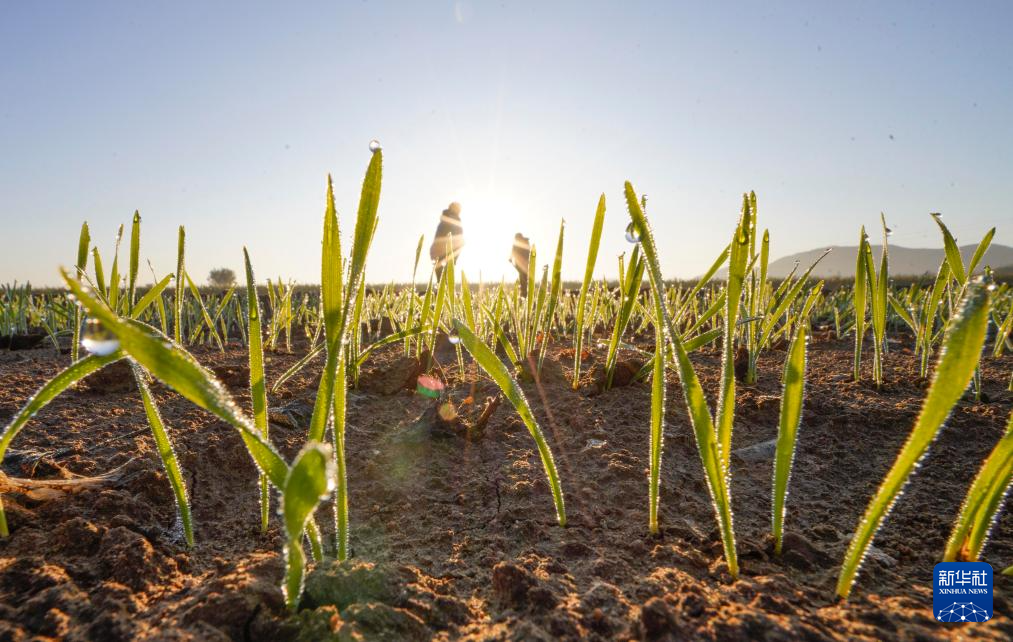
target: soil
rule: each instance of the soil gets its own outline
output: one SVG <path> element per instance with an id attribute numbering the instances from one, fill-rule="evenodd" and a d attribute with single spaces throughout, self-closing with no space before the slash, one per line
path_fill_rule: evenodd
<path id="1" fill-rule="evenodd" d="M 40 332 L 38 333 L 0 335 L 0 349 L 15 351 L 16 350 L 28 350 L 37 347 L 47 336 Z"/>
<path id="2" fill-rule="evenodd" d="M 491 407 L 481 430 L 440 430 L 420 439 L 401 439 L 443 403 L 415 394 L 411 381 L 420 365 L 394 345 L 370 357 L 362 390 L 349 392 L 347 442 L 353 557 L 348 563 L 319 563 L 308 577 L 302 612 L 286 614 L 279 586 L 283 574 L 282 539 L 277 521 L 261 535 L 255 470 L 235 431 L 158 384 L 153 389 L 189 485 L 196 530 L 196 547 L 187 550 L 176 522 L 173 500 L 136 392 L 120 383 L 116 372 L 66 392 L 37 415 L 13 443 L 2 469 L 10 476 L 56 480 L 120 470 L 107 483 L 41 499 L 4 495 L 12 535 L 0 543 L 0 640 L 56 639 L 105 640 L 473 639 L 929 640 L 956 637 L 1009 640 L 1013 635 L 1013 578 L 996 575 L 994 620 L 982 624 L 943 625 L 931 616 L 932 573 L 971 478 L 1000 436 L 1013 406 L 1013 393 L 1006 392 L 1013 357 L 983 361 L 985 402 L 961 401 L 879 534 L 849 603 L 834 600 L 834 584 L 849 536 L 911 428 L 926 390 L 907 343 L 891 344 L 883 389 L 850 381 L 851 344 L 820 340 L 811 344 L 804 417 L 791 483 L 783 556 L 774 557 L 770 537 L 770 440 L 776 437 L 782 350 L 762 355 L 757 386 L 738 386 L 732 485 L 742 576 L 734 582 L 727 573 L 694 439 L 675 375 L 670 372 L 659 537 L 647 535 L 647 467 L 650 390 L 642 381 L 598 393 L 593 379 L 603 354 L 590 351 L 582 392 L 569 389 L 573 350 L 550 347 L 546 368 L 563 373 L 523 385 L 553 450 L 565 493 L 569 526 L 560 529 L 533 441 L 510 404 L 482 405 L 498 393 L 466 358 L 463 378 L 455 358 L 441 361 L 449 396 L 463 421 Z M 40 387 L 69 362 L 51 348 L 0 353 L 0 426 Z M 320 368 L 319 359 L 270 397 L 273 442 L 288 459 L 304 440 Z M 233 344 L 226 353 L 196 348 L 197 358 L 222 376 L 239 403 L 249 407 L 244 349 Z M 997 522 L 983 556 L 998 571 L 1013 563 L 1013 517 L 1008 511 Z M 708 348 L 693 355 L 710 399 L 716 395 L 719 353 Z M 268 380 L 273 381 L 305 352 L 304 345 L 293 354 L 268 354 Z M 316 515 L 330 540 L 332 513 L 325 504 Z"/>

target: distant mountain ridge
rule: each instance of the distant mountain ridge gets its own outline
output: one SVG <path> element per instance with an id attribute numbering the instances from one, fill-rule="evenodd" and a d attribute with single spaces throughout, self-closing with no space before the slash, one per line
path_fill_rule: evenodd
<path id="1" fill-rule="evenodd" d="M 944 257 L 944 250 L 940 248 L 912 248 L 890 245 L 888 250 L 889 256 L 889 269 L 891 276 L 904 277 L 935 275 Z M 819 278 L 849 278 L 854 276 L 858 246 L 831 246 L 831 252 L 814 268 L 813 275 Z M 771 278 L 784 278 L 789 274 L 797 261 L 801 272 L 807 268 L 828 248 L 819 248 L 786 256 L 769 262 L 768 273 Z M 987 265 L 997 270 L 1013 265 L 1013 247 L 992 243 L 975 272 L 979 272 Z M 977 248 L 977 244 L 960 246 L 960 251 L 966 266 Z M 872 245 L 873 253 L 878 265 L 882 245 Z"/>

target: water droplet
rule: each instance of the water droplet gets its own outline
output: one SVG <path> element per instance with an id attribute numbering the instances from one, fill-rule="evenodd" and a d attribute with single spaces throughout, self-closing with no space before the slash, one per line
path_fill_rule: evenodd
<path id="1" fill-rule="evenodd" d="M 641 234 L 639 229 L 634 222 L 631 222 L 626 229 L 625 237 L 628 242 L 633 243 L 639 243 L 641 239 Z"/>
<path id="2" fill-rule="evenodd" d="M 458 345 L 461 341 L 459 334 L 456 331 L 449 333 L 448 338 L 449 342 L 454 345 Z"/>
<path id="3" fill-rule="evenodd" d="M 943 214 L 939 212 L 934 212 L 930 213 L 930 215 L 936 218 L 942 218 L 943 216 Z"/>
<path id="4" fill-rule="evenodd" d="M 382 147 L 379 141 L 373 138 L 369 143 L 369 148 L 370 152 L 375 153 L 381 150 Z"/>
<path id="5" fill-rule="evenodd" d="M 886 236 L 890 237 L 893 233 L 893 231 L 891 228 L 887 227 L 885 230 Z"/>
<path id="6" fill-rule="evenodd" d="M 606 444 L 605 440 L 591 438 L 586 442 L 585 449 L 597 449 L 602 448 Z"/>
<path id="7" fill-rule="evenodd" d="M 82 334 L 81 343 L 82 347 L 91 354 L 101 356 L 109 355 L 116 351 L 120 347 L 120 343 L 117 337 L 102 324 L 100 320 L 93 318 L 89 318 L 86 323 Z"/>

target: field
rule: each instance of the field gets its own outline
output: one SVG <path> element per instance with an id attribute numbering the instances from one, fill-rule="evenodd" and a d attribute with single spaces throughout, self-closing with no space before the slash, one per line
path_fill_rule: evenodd
<path id="1" fill-rule="evenodd" d="M 605 197 L 598 202 L 590 248 L 567 246 L 564 225 L 550 251 L 531 249 L 527 284 L 473 284 L 454 266 L 453 238 L 435 271 L 415 254 L 415 284 L 366 286 L 380 204 L 383 152 L 374 147 L 356 216 L 342 236 L 329 185 L 325 205 L 320 287 L 256 281 L 250 255 L 242 284 L 226 290 L 199 289 L 186 270 L 185 231 L 179 228 L 177 269 L 139 288 L 141 218 L 135 214 L 124 268 L 117 253 L 106 269 L 85 225 L 74 269 L 63 272 L 67 290 L 40 292 L 8 285 L 0 302 L 0 408 L 3 510 L 0 531 L 0 639 L 843 639 L 947 639 L 955 633 L 932 617 L 932 573 L 937 561 L 988 561 L 995 570 L 995 616 L 959 631 L 971 638 L 1008 639 L 1013 635 L 1013 519 L 1001 509 L 1013 472 L 1013 293 L 980 262 L 995 232 L 989 231 L 968 263 L 940 217 L 929 220 L 948 252 L 935 278 L 901 287 L 890 280 L 886 219 L 881 222 L 884 252 L 875 257 L 863 228 L 854 281 L 829 287 L 803 266 L 783 281 L 766 276 L 771 241 L 757 223 L 756 195 L 746 194 L 728 245 L 702 279 L 689 285 L 666 282 L 644 199 L 626 182 L 625 202 L 607 215 L 628 217 L 629 254 L 619 258 L 619 282 L 594 280 Z M 560 268 L 563 251 L 587 255 L 587 273 L 578 288 L 564 290 Z"/>

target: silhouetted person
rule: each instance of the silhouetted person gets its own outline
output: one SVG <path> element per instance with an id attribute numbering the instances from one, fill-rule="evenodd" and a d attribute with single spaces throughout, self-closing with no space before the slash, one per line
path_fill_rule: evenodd
<path id="1" fill-rule="evenodd" d="M 530 247 L 530 240 L 521 233 L 517 233 L 514 238 L 512 251 L 510 261 L 518 272 L 520 285 L 520 291 L 522 296 L 527 296 L 529 275 Z"/>
<path id="2" fill-rule="evenodd" d="M 430 256 L 435 268 L 437 279 L 441 278 L 444 266 L 452 259 L 456 260 L 459 255 L 464 244 L 463 230 L 460 217 L 461 207 L 459 203 L 453 201 L 442 213 L 440 222 L 437 228 L 434 240 L 430 248 Z"/>

